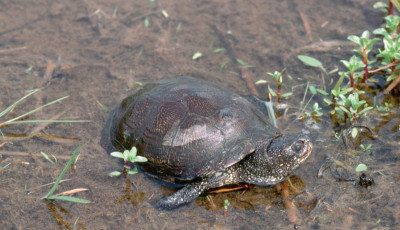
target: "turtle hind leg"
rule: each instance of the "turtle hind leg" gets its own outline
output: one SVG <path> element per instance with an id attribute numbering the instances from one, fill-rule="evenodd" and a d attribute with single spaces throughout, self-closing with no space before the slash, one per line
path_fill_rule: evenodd
<path id="1" fill-rule="evenodd" d="M 162 198 L 157 202 L 155 203 L 155 207 L 165 209 L 173 209 L 183 205 L 186 204 L 190 203 L 197 199 L 207 188 L 208 187 L 205 182 L 201 182 L 199 183 L 195 183 L 187 185 L 176 192 L 170 195 L 166 196 Z"/>

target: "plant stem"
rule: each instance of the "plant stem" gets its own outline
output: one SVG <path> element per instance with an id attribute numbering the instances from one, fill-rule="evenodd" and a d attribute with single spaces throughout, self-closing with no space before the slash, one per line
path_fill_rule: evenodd
<path id="1" fill-rule="evenodd" d="M 350 80 L 351 86 L 355 91 L 354 80 L 354 76 L 353 75 L 355 74 L 351 73 L 350 76 Z"/>
<path id="2" fill-rule="evenodd" d="M 393 4 L 391 0 L 389 0 L 389 6 L 388 15 L 393 15 Z"/>
<path id="3" fill-rule="evenodd" d="M 336 104 L 336 97 L 334 96 L 332 96 L 332 109 L 335 110 Z"/>
<path id="4" fill-rule="evenodd" d="M 396 62 L 398 61 L 394 62 L 393 62 L 385 66 L 378 68 L 377 69 L 368 71 L 369 74 L 371 74 L 381 71 L 379 70 L 383 70 L 385 69 L 396 65 L 400 63 L 400 62 Z"/>
<path id="5" fill-rule="evenodd" d="M 280 77 L 278 77 L 277 82 L 277 88 L 278 86 L 277 95 L 278 103 L 280 103 L 281 99 L 281 88 Z"/>
<path id="6" fill-rule="evenodd" d="M 365 65 L 364 68 L 364 83 L 366 83 L 368 79 L 368 61 L 367 56 L 368 58 L 367 52 L 364 48 L 363 50 L 363 60 Z"/>

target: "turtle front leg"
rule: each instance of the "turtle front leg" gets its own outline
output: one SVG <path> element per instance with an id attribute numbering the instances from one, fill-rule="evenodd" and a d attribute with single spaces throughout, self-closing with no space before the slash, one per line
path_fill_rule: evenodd
<path id="1" fill-rule="evenodd" d="M 173 209 L 185 204 L 192 202 L 199 196 L 207 189 L 206 183 L 202 182 L 198 183 L 195 183 L 187 185 L 176 192 L 170 195 L 164 197 L 159 200 L 155 205 L 156 207 L 166 209 Z"/>
<path id="2" fill-rule="evenodd" d="M 182 188 L 176 192 L 168 196 L 162 198 L 154 205 L 159 208 L 169 209 L 173 209 L 185 204 L 192 202 L 205 191 L 210 189 L 219 187 L 230 184 L 236 184 L 242 182 L 237 173 L 237 168 L 238 166 L 234 165 L 220 172 L 218 172 L 208 177 L 203 177 L 201 181 L 196 183 L 189 184 Z"/>

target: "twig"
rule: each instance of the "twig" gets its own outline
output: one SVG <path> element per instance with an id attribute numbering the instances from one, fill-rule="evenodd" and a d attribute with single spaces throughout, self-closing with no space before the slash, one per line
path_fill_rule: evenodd
<path id="1" fill-rule="evenodd" d="M 312 42 L 313 38 L 312 40 L 312 35 L 310 27 L 307 16 L 304 13 L 300 12 L 299 13 L 301 18 L 307 34 L 309 41 Z"/>
<path id="2" fill-rule="evenodd" d="M 381 70 L 391 67 L 395 66 L 399 64 L 400 64 L 400 61 L 396 61 L 398 62 L 391 63 L 385 66 L 378 68 L 377 69 L 368 71 L 369 74 L 375 73 L 380 71 Z"/>
<path id="3" fill-rule="evenodd" d="M 12 48 L 8 49 L 0 50 L 0 54 L 11 52 L 22 50 L 24 50 L 28 48 L 27 46 L 23 46 L 23 47 Z"/>
<path id="4" fill-rule="evenodd" d="M 396 79 L 392 81 L 389 85 L 384 91 L 385 94 L 390 92 L 395 86 L 397 86 L 400 81 L 400 74 Z"/>
<path id="5" fill-rule="evenodd" d="M 74 194 L 80 192 L 86 191 L 89 189 L 85 188 L 77 188 L 75 189 L 74 189 L 62 192 L 55 195 L 53 196 L 66 196 Z"/>

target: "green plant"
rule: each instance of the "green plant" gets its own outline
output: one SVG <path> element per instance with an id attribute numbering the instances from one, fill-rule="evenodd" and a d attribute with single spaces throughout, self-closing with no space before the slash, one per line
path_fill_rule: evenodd
<path id="1" fill-rule="evenodd" d="M 73 197 L 69 196 L 57 195 L 52 196 L 55 191 L 64 175 L 73 162 L 75 158 L 79 151 L 80 147 L 79 145 L 74 152 L 70 159 L 60 174 L 58 178 L 53 186 L 49 192 L 49 193 L 43 198 L 51 201 L 56 200 L 60 200 L 72 202 L 81 203 L 90 203 L 90 201 L 89 200 Z"/>
<path id="2" fill-rule="evenodd" d="M 350 58 L 350 60 L 349 61 L 343 60 L 339 61 L 349 70 L 346 72 L 340 72 L 340 74 L 345 74 L 343 75 L 349 78 L 350 78 L 350 85 L 355 91 L 355 85 L 356 79 L 362 76 L 362 73 L 360 72 L 356 72 L 356 71 L 364 66 L 364 64 L 362 60 L 354 55 Z"/>
<path id="3" fill-rule="evenodd" d="M 338 107 L 335 107 L 335 110 L 340 117 L 341 118 L 346 122 L 346 118 L 349 118 L 351 123 L 354 125 L 356 124 L 358 118 L 365 115 L 367 111 L 372 109 L 373 107 L 367 105 L 365 100 L 359 100 L 359 96 L 358 93 L 354 92 L 347 97 L 343 95 L 339 95 L 340 101 L 337 102 Z"/>
<path id="4" fill-rule="evenodd" d="M 276 93 L 278 100 L 279 101 L 280 101 L 281 95 L 281 87 L 283 83 L 282 80 L 282 74 L 284 71 L 283 69 L 281 72 L 275 71 L 274 73 L 268 72 L 266 73 L 271 76 L 276 80 L 277 84 L 277 95 Z M 269 92 L 274 96 L 275 92 L 273 91 L 269 88 Z"/>
<path id="5" fill-rule="evenodd" d="M 362 144 L 360 144 L 360 147 L 364 152 L 371 153 L 371 150 L 372 144 L 370 144 L 366 146 L 365 146 Z"/>
<path id="6" fill-rule="evenodd" d="M 368 55 L 371 50 L 372 50 L 374 43 L 375 43 L 380 40 L 379 38 L 369 39 L 369 31 L 364 31 L 360 37 L 353 35 L 352 35 L 347 38 L 351 41 L 352 41 L 358 45 L 361 49 L 362 50 L 354 50 L 355 52 L 359 54 L 363 57 L 364 69 L 364 83 L 367 81 L 368 77 L 368 65 L 371 61 L 368 61 Z"/>
<path id="7" fill-rule="evenodd" d="M 141 162 L 147 162 L 147 158 L 146 158 L 142 156 L 137 156 L 137 150 L 135 146 L 133 146 L 130 150 L 126 150 L 122 153 L 117 151 L 115 152 L 111 152 L 110 155 L 114 157 L 120 158 L 124 160 L 124 165 L 122 173 L 124 173 L 123 174 L 125 178 L 127 174 L 134 174 L 138 173 L 138 171 L 136 167 L 132 169 L 131 170 L 130 163 Z M 111 176 L 120 176 L 122 172 L 117 171 L 115 171 L 108 174 Z"/>
<path id="8" fill-rule="evenodd" d="M 226 217 L 227 216 L 227 212 L 230 205 L 230 204 L 229 200 L 225 199 L 224 202 L 224 216 Z"/>
<path id="9" fill-rule="evenodd" d="M 308 116 L 314 116 L 319 117 L 323 115 L 323 113 L 321 113 L 322 108 L 320 107 L 319 106 L 317 102 L 315 102 L 312 108 L 313 109 L 311 113 L 310 112 L 306 112 L 304 113 Z"/>
<path id="10" fill-rule="evenodd" d="M 359 164 L 355 169 L 356 172 L 361 172 L 366 171 L 368 167 L 364 164 Z"/>
<path id="11" fill-rule="evenodd" d="M 385 101 L 383 106 L 381 106 L 377 105 L 376 107 L 378 111 L 379 112 L 380 112 L 382 116 L 387 116 L 389 115 L 389 111 L 393 108 L 393 105 L 390 103 L 386 102 Z"/>
<path id="12" fill-rule="evenodd" d="M 315 67 L 320 69 L 325 73 L 327 74 L 327 72 L 326 70 L 320 61 L 312 57 L 304 55 L 298 55 L 297 58 L 303 62 L 303 63 L 312 67 Z"/>
<path id="13" fill-rule="evenodd" d="M 381 62 L 382 68 L 386 68 L 391 67 L 388 72 L 389 76 L 386 81 L 391 81 L 397 78 L 397 74 L 395 72 L 396 67 L 398 63 L 397 61 L 400 57 L 400 40 L 398 32 L 397 34 L 397 29 L 400 23 L 400 17 L 393 15 L 389 15 L 384 18 L 386 23 L 385 28 L 379 28 L 373 31 L 374 34 L 379 35 L 383 37 L 383 49 L 379 49 L 379 54 L 378 52 L 377 57 L 382 59 Z"/>

